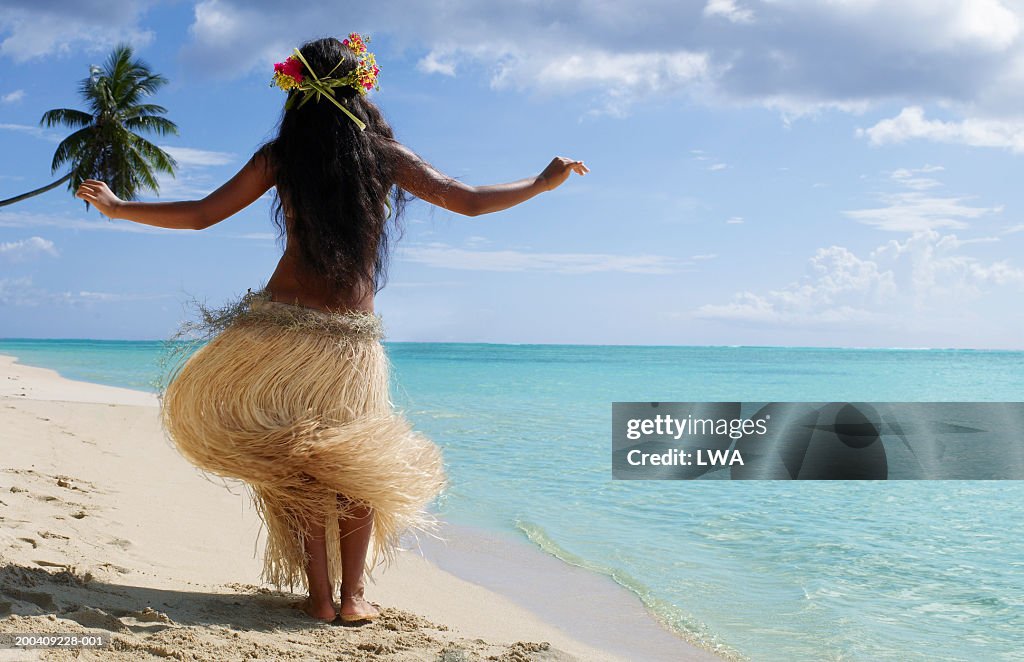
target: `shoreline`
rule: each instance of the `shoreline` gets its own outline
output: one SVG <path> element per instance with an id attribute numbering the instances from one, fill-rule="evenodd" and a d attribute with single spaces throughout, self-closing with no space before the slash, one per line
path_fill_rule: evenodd
<path id="1" fill-rule="evenodd" d="M 8 569 L 0 581 L 0 631 L 22 631 L 54 622 L 68 629 L 61 605 L 71 602 L 71 625 L 103 622 L 78 593 L 92 585 L 136 599 L 151 595 L 172 596 L 166 618 L 180 624 L 197 621 L 183 628 L 218 647 L 217 624 L 190 617 L 190 603 L 217 603 L 221 590 L 271 601 L 277 606 L 289 596 L 258 586 L 259 554 L 255 553 L 259 522 L 239 485 L 230 493 L 220 483 L 208 480 L 176 453 L 158 427 L 156 394 L 64 378 L 52 369 L 21 364 L 14 355 L 0 354 L 0 425 L 11 449 L 0 469 L 0 517 L 11 517 L 13 501 L 26 508 L 0 535 L 0 564 Z M 446 523 L 447 545 L 421 537 L 422 555 L 405 551 L 397 564 L 366 582 L 369 599 L 387 606 L 384 628 L 376 624 L 359 629 L 358 651 L 399 651 L 393 639 L 409 628 L 422 637 L 416 655 L 446 645 L 472 656 L 520 654 L 522 659 L 585 660 L 720 660 L 664 628 L 633 594 L 610 579 L 563 562 L 521 541 Z M 158 636 L 137 623 L 144 608 L 107 607 L 107 621 L 115 631 L 127 630 L 134 645 Z M 49 586 L 54 580 L 37 574 L 55 570 L 71 574 L 72 589 L 55 588 L 33 602 L 16 578 L 27 575 L 26 584 Z M 244 618 L 237 625 L 256 628 L 255 643 L 272 656 L 277 641 Z M 67 488 L 90 495 L 92 503 L 62 499 Z M 186 525 L 193 537 L 182 542 L 170 525 Z M 53 514 L 64 503 L 77 512 Z M 24 494 L 40 501 L 33 510 Z M 102 522 L 100 530 L 81 526 Z M 161 504 L 153 513 L 151 498 Z M 17 443 L 32 438 L 34 445 Z"/>
<path id="2" fill-rule="evenodd" d="M 546 622 L 562 629 L 581 642 L 629 659 L 642 659 L 646 662 L 675 662 L 682 659 L 706 662 L 728 660 L 672 631 L 644 606 L 639 597 L 607 576 L 566 562 L 511 534 L 487 531 L 460 524 L 445 523 L 441 530 L 450 536 L 446 543 L 424 538 L 420 543 L 426 557 L 441 569 L 501 595 L 535 613 Z"/>

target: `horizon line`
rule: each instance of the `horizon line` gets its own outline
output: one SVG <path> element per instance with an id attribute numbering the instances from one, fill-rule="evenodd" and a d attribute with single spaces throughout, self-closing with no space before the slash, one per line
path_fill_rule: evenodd
<path id="1" fill-rule="evenodd" d="M 625 343 L 531 343 L 486 341 L 384 340 L 383 344 L 494 345 L 517 347 L 625 347 L 654 348 L 691 348 L 698 349 L 721 348 L 744 349 L 830 349 L 864 351 L 962 351 L 1024 353 L 1024 347 L 1015 348 L 981 347 L 865 346 L 803 345 L 709 344 L 647 344 Z M 126 343 L 164 343 L 168 342 L 183 343 L 195 342 L 195 340 L 138 339 L 88 338 L 0 337 L 0 343 L 12 341 L 64 341 Z"/>

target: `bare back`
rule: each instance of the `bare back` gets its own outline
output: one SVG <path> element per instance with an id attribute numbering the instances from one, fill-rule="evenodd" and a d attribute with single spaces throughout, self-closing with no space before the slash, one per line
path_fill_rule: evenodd
<path id="1" fill-rule="evenodd" d="M 374 298 L 372 286 L 361 288 L 367 294 L 341 291 L 327 282 L 324 278 L 306 269 L 293 230 L 293 216 L 284 204 L 286 223 L 286 249 L 266 286 L 272 300 L 302 306 L 333 312 L 344 312 L 350 310 L 374 312 Z M 254 158 L 261 158 L 258 153 Z"/>
<path id="2" fill-rule="evenodd" d="M 266 287 L 271 294 L 272 300 L 335 312 L 354 310 L 374 312 L 373 287 L 363 287 L 364 294 L 338 291 L 321 277 L 305 270 L 297 239 L 293 239 L 292 216 L 285 207 L 287 239 L 286 249 Z M 452 209 L 462 203 L 467 187 L 435 170 L 399 142 L 385 143 L 387 149 L 395 150 L 396 160 L 401 165 L 396 173 L 399 186 L 425 200 Z M 273 183 L 272 164 L 268 161 L 263 161 L 264 155 L 257 153 L 254 157 L 269 175 L 268 184 Z"/>
<path id="3" fill-rule="evenodd" d="M 368 293 L 361 297 L 351 292 L 340 292 L 325 282 L 323 278 L 304 269 L 296 242 L 292 238 L 292 226 L 289 218 L 287 225 L 287 242 L 285 251 L 266 286 L 272 300 L 286 303 L 336 312 L 355 310 L 373 312 L 374 297 L 371 288 L 364 288 Z"/>

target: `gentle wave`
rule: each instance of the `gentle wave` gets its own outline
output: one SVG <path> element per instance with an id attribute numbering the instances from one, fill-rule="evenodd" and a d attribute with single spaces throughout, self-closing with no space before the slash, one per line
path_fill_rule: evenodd
<path id="1" fill-rule="evenodd" d="M 516 519 L 514 526 L 542 551 L 568 564 L 608 577 L 638 597 L 650 613 L 664 626 L 689 643 L 714 653 L 726 660 L 741 662 L 749 659 L 720 640 L 708 627 L 681 608 L 654 595 L 650 588 L 622 569 L 603 565 L 571 553 L 556 543 L 540 526 Z"/>

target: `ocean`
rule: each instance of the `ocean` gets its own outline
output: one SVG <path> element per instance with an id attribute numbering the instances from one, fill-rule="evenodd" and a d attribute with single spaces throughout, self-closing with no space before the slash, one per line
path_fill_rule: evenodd
<path id="1" fill-rule="evenodd" d="M 1024 481 L 613 481 L 610 474 L 612 401 L 1024 401 L 1024 352 L 968 350 L 606 346 L 385 343 L 393 366 L 393 399 L 416 426 L 443 447 L 452 487 L 436 506 L 443 520 L 512 536 L 566 562 L 609 577 L 637 595 L 657 619 L 689 639 L 708 642 L 726 652 L 756 660 L 1020 660 L 1024 644 Z M 159 373 L 160 341 L 0 340 L 0 352 L 17 356 L 22 363 L 55 369 L 67 378 L 151 391 Z"/>

